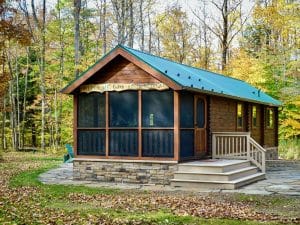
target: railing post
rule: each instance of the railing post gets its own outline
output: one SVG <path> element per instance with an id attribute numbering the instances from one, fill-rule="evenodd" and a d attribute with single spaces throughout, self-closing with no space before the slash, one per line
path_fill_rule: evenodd
<path id="1" fill-rule="evenodd" d="M 215 134 L 212 134 L 212 158 L 214 159 L 216 156 L 216 138 Z"/>
<path id="2" fill-rule="evenodd" d="M 264 174 L 266 171 L 266 164 L 265 166 L 266 162 L 265 157 L 265 152 L 262 152 L 262 168 L 261 169 Z"/>
<path id="3" fill-rule="evenodd" d="M 250 160 L 250 134 L 249 132 L 246 136 L 246 147 L 247 149 L 246 148 L 247 152 L 247 160 Z"/>

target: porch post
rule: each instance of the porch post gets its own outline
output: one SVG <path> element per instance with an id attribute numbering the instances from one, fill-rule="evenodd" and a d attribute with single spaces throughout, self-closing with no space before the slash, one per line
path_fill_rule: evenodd
<path id="1" fill-rule="evenodd" d="M 179 93 L 176 91 L 174 91 L 174 159 L 175 161 L 179 161 L 180 157 L 180 128 L 179 130 L 180 122 L 180 110 L 179 104 L 180 106 Z"/>
<path id="2" fill-rule="evenodd" d="M 73 144 L 74 156 L 77 157 L 77 118 L 78 112 L 77 114 L 78 108 L 78 97 L 75 93 L 75 95 L 73 95 L 73 108 L 74 106 L 73 111 Z"/>
<path id="3" fill-rule="evenodd" d="M 105 112 L 106 117 L 105 121 L 106 119 L 105 136 L 105 140 L 106 138 L 105 145 L 105 155 L 107 159 L 109 155 L 109 94 L 106 90 L 105 95 Z"/>

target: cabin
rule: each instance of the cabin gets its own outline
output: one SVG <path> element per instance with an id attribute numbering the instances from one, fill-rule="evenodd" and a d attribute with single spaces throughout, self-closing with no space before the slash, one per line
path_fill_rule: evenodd
<path id="1" fill-rule="evenodd" d="M 62 90 L 63 93 L 73 95 L 74 103 L 74 121 L 73 130 L 75 159 L 73 163 L 74 179 L 103 181 L 108 182 L 121 182 L 196 187 L 205 187 L 231 189 L 265 178 L 265 160 L 277 158 L 278 138 L 278 108 L 281 103 L 257 88 L 250 85 L 243 81 L 205 70 L 182 64 L 121 45 L 117 46 L 89 68 Z"/>

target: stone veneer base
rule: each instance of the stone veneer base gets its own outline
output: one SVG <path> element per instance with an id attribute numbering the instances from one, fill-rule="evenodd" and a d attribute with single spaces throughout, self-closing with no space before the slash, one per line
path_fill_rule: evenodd
<path id="1" fill-rule="evenodd" d="M 174 178 L 174 172 L 177 171 L 177 162 L 162 162 L 154 161 L 156 162 L 146 161 L 120 160 L 102 160 L 80 159 L 75 159 L 73 163 L 73 178 L 76 180 L 85 180 L 94 181 L 126 183 L 154 184 L 161 184 L 166 185 L 170 184 L 170 180 Z"/>

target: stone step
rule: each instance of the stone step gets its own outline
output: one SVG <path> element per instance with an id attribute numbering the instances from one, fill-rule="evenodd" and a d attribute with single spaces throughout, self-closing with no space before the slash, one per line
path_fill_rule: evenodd
<path id="1" fill-rule="evenodd" d="M 178 172 L 182 171 L 187 172 L 208 173 L 222 173 L 245 168 L 250 166 L 250 161 L 246 160 L 221 160 L 211 161 L 207 160 L 209 161 L 196 161 L 178 164 Z"/>
<path id="2" fill-rule="evenodd" d="M 174 173 L 174 179 L 185 180 L 196 180 L 203 181 L 201 180 L 208 181 L 229 181 L 252 175 L 258 172 L 257 167 L 251 166 L 245 168 L 233 170 L 229 172 L 220 173 L 204 172 L 196 172 L 182 171 L 178 171 Z"/>
<path id="3" fill-rule="evenodd" d="M 214 190 L 225 189 L 232 190 L 243 186 L 257 181 L 265 179 L 265 173 L 257 173 L 238 179 L 237 179 L 230 181 L 204 181 L 194 180 L 176 179 L 172 179 L 171 182 L 171 186 L 176 187 L 181 187 L 193 189 L 207 189 Z"/>

